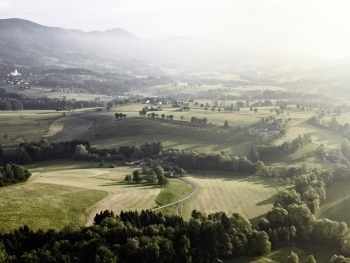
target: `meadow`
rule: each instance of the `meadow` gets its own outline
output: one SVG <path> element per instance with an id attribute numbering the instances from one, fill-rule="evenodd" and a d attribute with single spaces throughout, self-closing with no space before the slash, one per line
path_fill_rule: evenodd
<path id="1" fill-rule="evenodd" d="M 36 164 L 27 166 L 33 175 L 27 182 L 14 185 L 7 187 L 0 188 L 0 196 L 4 197 L 0 204 L 2 211 L 0 215 L 0 231 L 7 231 L 26 224 L 32 228 L 37 229 L 41 228 L 46 229 L 52 228 L 61 229 L 68 225 L 80 225 L 91 224 L 96 213 L 107 209 L 112 210 L 118 213 L 123 210 L 132 210 L 151 209 L 157 205 L 155 201 L 161 190 L 158 186 L 143 184 L 139 185 L 131 184 L 126 184 L 124 181 L 125 175 L 132 173 L 132 169 L 128 167 L 113 168 L 98 168 L 98 164 L 93 162 L 79 162 L 64 160 Z"/>
<path id="2" fill-rule="evenodd" d="M 20 142 L 25 141 L 29 141 L 38 139 L 45 136 L 53 123 L 62 117 L 62 114 L 52 111 L 2 111 L 0 114 L 0 121 L 1 125 L 0 136 L 0 142 L 3 147 L 8 148 L 17 146 Z"/>
<path id="3" fill-rule="evenodd" d="M 279 115 L 274 112 L 274 107 L 259 107 L 256 113 L 248 108 L 243 108 L 238 112 L 229 113 L 207 110 L 197 105 L 207 102 L 199 99 L 196 105 L 190 103 L 190 111 L 181 111 L 168 105 L 163 106 L 163 110 L 155 113 L 175 116 L 172 121 L 160 118 L 140 117 L 139 112 L 146 104 L 134 104 L 114 107 L 110 110 L 86 109 L 75 110 L 64 114 L 53 111 L 0 112 L 1 129 L 0 138 L 5 150 L 15 148 L 20 142 L 45 138 L 50 141 L 57 140 L 87 139 L 93 147 L 104 148 L 141 144 L 145 142 L 161 141 L 165 148 L 175 148 L 189 151 L 212 152 L 224 151 L 229 154 L 240 156 L 248 156 L 251 143 L 269 139 L 266 135 L 255 137 L 248 134 L 249 128 L 258 127 L 261 118 L 277 117 L 288 120 L 285 136 L 272 141 L 277 145 L 307 133 L 311 135 L 312 143 L 294 153 L 284 157 L 277 157 L 267 164 L 272 166 L 297 165 L 306 162 L 310 169 L 331 167 L 331 164 L 324 164 L 315 154 L 317 147 L 322 144 L 331 150 L 337 150 L 343 140 L 342 134 L 313 126 L 305 121 L 316 113 L 309 111 L 302 111 L 292 108 Z M 127 183 L 123 182 L 126 174 L 131 174 L 134 169 L 129 167 L 107 168 L 98 168 L 98 163 L 61 160 L 49 162 L 39 163 L 27 166 L 33 175 L 27 182 L 0 189 L 1 202 L 0 231 L 5 232 L 26 224 L 35 229 L 61 229 L 67 226 L 91 225 L 95 214 L 106 209 L 113 210 L 117 215 L 120 211 L 149 209 L 175 201 L 191 191 L 190 185 L 172 178 L 169 185 L 163 188 L 156 185 Z M 230 215 L 234 213 L 242 214 L 254 222 L 271 209 L 275 196 L 278 192 L 293 186 L 275 178 L 263 178 L 252 175 L 241 175 L 206 171 L 202 173 L 189 174 L 185 176 L 199 186 L 198 192 L 183 204 L 183 218 L 188 220 L 194 208 L 207 214 L 222 211 Z M 327 198 L 317 215 L 318 219 L 325 217 L 350 223 L 348 212 L 350 201 L 347 185 L 335 183 L 327 191 Z M 309 254 L 314 254 L 318 262 L 327 262 L 334 251 L 319 252 L 315 246 L 309 247 L 298 248 L 294 247 L 275 250 L 263 258 L 248 258 L 236 259 L 232 262 L 284 262 L 290 250 L 297 251 L 303 260 Z M 193 116 L 208 119 L 208 123 L 204 125 L 192 124 L 190 121 Z M 166 214 L 177 214 L 177 204 L 159 211 Z M 127 119 L 117 120 L 113 114 L 121 112 L 127 114 Z M 339 115 L 339 122 L 346 122 L 348 114 Z M 225 128 L 224 123 L 227 119 L 229 127 Z M 197 88 L 207 89 L 205 86 Z"/>
<path id="4" fill-rule="evenodd" d="M 317 218 L 327 218 L 338 221 L 343 221 L 350 225 L 350 182 L 346 181 L 347 182 L 337 182 L 333 184 L 327 188 L 327 197 L 325 201 L 320 208 L 317 214 Z"/>
<path id="5" fill-rule="evenodd" d="M 184 203 L 184 218 L 189 219 L 192 210 L 203 211 L 207 214 L 222 211 L 229 215 L 236 213 L 244 215 L 249 219 L 254 220 L 267 213 L 272 208 L 274 200 L 274 196 L 280 191 L 287 189 L 292 186 L 281 182 L 281 181 L 276 178 L 272 178 L 266 179 L 258 176 L 250 175 L 241 175 L 225 173 L 211 172 L 207 172 L 203 175 L 197 174 L 192 174 L 187 177 L 189 179 L 197 185 L 199 189 L 195 196 Z"/>

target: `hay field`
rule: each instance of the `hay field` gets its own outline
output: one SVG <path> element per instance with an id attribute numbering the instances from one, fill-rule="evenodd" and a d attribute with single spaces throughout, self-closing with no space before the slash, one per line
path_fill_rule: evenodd
<path id="1" fill-rule="evenodd" d="M 0 214 L 0 231 L 2 232 L 10 230 L 26 224 L 35 229 L 41 228 L 46 229 L 51 228 L 60 229 L 67 225 L 80 225 L 91 224 L 96 213 L 106 209 L 112 210 L 117 214 L 123 210 L 133 210 L 150 209 L 156 206 L 155 200 L 162 188 L 157 186 L 140 184 L 142 185 L 127 184 L 123 182 L 125 175 L 131 173 L 132 169 L 127 167 L 113 168 L 96 168 L 98 163 L 84 163 L 69 161 L 53 161 L 28 166 L 27 168 L 32 172 L 32 176 L 27 182 L 6 187 L 0 188 L 0 196 L 5 197 L 0 201 L 0 206 L 2 210 Z"/>
<path id="2" fill-rule="evenodd" d="M 238 213 L 244 215 L 249 219 L 257 218 L 271 210 L 274 200 L 274 196 L 280 191 L 290 187 L 290 185 L 281 184 L 278 179 L 265 179 L 257 176 L 233 175 L 226 173 L 207 172 L 205 175 L 190 175 L 188 178 L 196 184 L 198 185 L 199 189 L 195 196 L 184 203 L 184 218 L 190 218 L 190 214 L 194 209 L 208 214 L 219 211 L 223 211 L 229 215 L 233 213 Z"/>

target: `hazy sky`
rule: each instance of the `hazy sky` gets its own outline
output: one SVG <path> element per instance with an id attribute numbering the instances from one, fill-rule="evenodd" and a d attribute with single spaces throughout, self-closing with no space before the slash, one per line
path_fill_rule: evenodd
<path id="1" fill-rule="evenodd" d="M 0 18 L 16 17 L 31 20 L 40 24 L 59 27 L 81 29 L 85 31 L 104 30 L 117 27 L 122 28 L 142 38 L 154 38 L 168 35 L 185 36 L 196 38 L 213 39 L 227 41 L 242 45 L 273 45 L 297 53 L 315 55 L 322 57 L 333 57 L 338 58 L 350 56 L 350 1 L 343 0 L 221 0 L 80 0 L 0 0 Z"/>

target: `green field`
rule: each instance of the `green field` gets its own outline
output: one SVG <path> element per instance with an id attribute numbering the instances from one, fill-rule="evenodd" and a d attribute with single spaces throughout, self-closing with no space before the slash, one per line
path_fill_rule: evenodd
<path id="1" fill-rule="evenodd" d="M 113 210 L 118 214 L 121 210 L 150 209 L 156 206 L 156 199 L 161 190 L 161 187 L 150 185 L 137 185 L 124 183 L 125 175 L 131 173 L 132 169 L 127 167 L 113 168 L 98 168 L 98 163 L 83 163 L 61 160 L 63 161 L 47 162 L 33 165 L 26 167 L 32 172 L 32 176 L 27 182 L 7 187 L 0 188 L 0 196 L 4 197 L 0 204 L 3 212 L 0 215 L 0 231 L 7 231 L 26 224 L 35 229 L 41 228 L 46 229 L 51 228 L 60 229 L 67 225 L 80 225 L 91 224 L 96 213 L 106 209 Z"/>
<path id="2" fill-rule="evenodd" d="M 101 101 L 111 101 L 114 97 L 100 94 L 96 94 L 81 92 L 66 92 L 62 91 L 58 92 L 54 91 L 53 93 L 52 88 L 39 87 L 35 87 L 35 86 L 30 89 L 24 90 L 26 91 L 21 91 L 21 93 L 28 97 L 35 98 L 39 98 L 46 97 L 50 98 L 67 99 L 67 100 L 74 99 L 78 101 L 95 101 L 95 99 L 97 99 Z"/>
<path id="3" fill-rule="evenodd" d="M 229 215 L 233 213 L 237 213 L 245 215 L 249 219 L 255 219 L 271 210 L 274 200 L 274 196 L 280 191 L 292 186 L 283 184 L 278 179 L 266 179 L 256 176 L 238 175 L 223 173 L 208 172 L 204 175 L 191 175 L 187 177 L 196 184 L 197 184 L 199 188 L 198 192 L 194 196 L 184 203 L 184 217 L 189 219 L 191 211 L 194 210 L 205 212 L 207 214 L 222 211 Z"/>
<path id="4" fill-rule="evenodd" d="M 248 134 L 248 128 L 257 127 L 259 121 L 272 115 L 288 120 L 286 135 L 273 141 L 277 146 L 285 141 L 291 141 L 299 135 L 311 134 L 312 143 L 290 155 L 273 159 L 268 164 L 272 166 L 295 165 L 307 163 L 309 168 L 331 168 L 314 155 L 317 147 L 322 144 L 331 150 L 337 150 L 343 140 L 343 134 L 312 126 L 305 121 L 316 113 L 289 109 L 283 115 L 277 116 L 269 111 L 275 107 L 259 107 L 257 114 L 243 107 L 240 112 L 229 113 L 207 110 L 191 104 L 190 112 L 184 112 L 167 105 L 157 114 L 174 115 L 174 120 L 154 119 L 139 116 L 139 111 L 146 105 L 140 104 L 123 106 L 113 107 L 110 111 L 93 109 L 74 110 L 65 114 L 49 111 L 0 112 L 0 120 L 2 124 L 0 138 L 5 150 L 12 149 L 21 142 L 45 138 L 51 141 L 58 140 L 88 139 L 93 147 L 104 148 L 141 144 L 146 142 L 161 141 L 164 148 L 175 148 L 189 151 L 212 152 L 224 151 L 229 154 L 240 156 L 248 156 L 252 141 L 268 139 L 268 135 L 258 138 Z M 26 224 L 35 229 L 61 229 L 67 226 L 79 226 L 92 224 L 95 214 L 106 209 L 112 210 L 117 214 L 124 210 L 135 210 L 150 209 L 179 199 L 192 190 L 191 186 L 176 179 L 171 179 L 169 185 L 163 188 L 157 185 L 124 183 L 125 175 L 131 174 L 134 169 L 129 167 L 107 168 L 98 168 L 98 163 L 60 160 L 49 162 L 39 163 L 27 166 L 33 176 L 25 183 L 18 184 L 0 189 L 1 202 L 0 231 L 5 232 Z M 215 172 L 207 172 L 200 174 L 187 174 L 187 178 L 199 186 L 198 192 L 183 204 L 183 216 L 187 221 L 194 209 L 207 214 L 222 211 L 229 215 L 233 213 L 243 214 L 254 222 L 272 208 L 275 195 L 280 191 L 293 187 L 292 183 L 287 185 L 278 178 L 263 178 L 253 175 L 239 175 Z M 332 184 L 327 190 L 327 198 L 316 216 L 350 223 L 350 201 L 349 182 Z M 297 251 L 301 259 L 305 260 L 308 254 L 316 255 L 317 262 L 328 262 L 334 250 L 318 251 L 319 247 L 306 245 L 301 248 L 285 248 L 275 250 L 263 258 L 250 258 L 236 259 L 231 262 L 285 262 L 287 256 L 291 250 Z M 192 116 L 209 119 L 207 125 L 196 125 L 189 123 Z M 165 214 L 177 214 L 177 204 L 159 211 Z M 117 112 L 127 113 L 127 119 L 116 120 L 113 115 Z M 339 115 L 339 122 L 346 122 L 348 114 Z M 222 127 L 226 119 L 229 123 L 229 128 Z M 203 86 L 197 88 L 204 90 L 210 88 Z M 183 87 L 183 91 L 189 91 L 188 87 Z M 246 88 L 240 87 L 233 92 Z M 226 87 L 221 92 L 228 92 Z"/>
<path id="5" fill-rule="evenodd" d="M 0 138 L 0 143 L 5 147 L 12 147 L 17 146 L 20 142 L 27 141 L 35 140 L 45 136 L 54 122 L 59 120 L 62 116 L 62 113 L 58 113 L 54 111 L 0 111 L 0 121 L 1 125 Z"/>
<path id="6" fill-rule="evenodd" d="M 231 260 L 225 260 L 225 262 L 232 263 L 283 263 L 288 262 L 288 256 L 292 251 L 298 254 L 300 262 L 305 262 L 309 255 L 313 255 L 318 263 L 328 263 L 333 255 L 339 253 L 335 247 L 318 245 L 305 243 L 295 247 L 294 246 L 279 248 L 275 249 L 268 254 L 263 257 L 252 257 L 254 258 L 247 257 L 239 258 L 235 258 Z"/>
<path id="7" fill-rule="evenodd" d="M 319 212 L 317 214 L 317 218 L 327 218 L 338 221 L 343 221 L 350 225 L 350 181 L 346 181 L 344 182 L 337 182 L 333 184 L 327 188 L 327 197 L 325 201 L 320 208 Z"/>

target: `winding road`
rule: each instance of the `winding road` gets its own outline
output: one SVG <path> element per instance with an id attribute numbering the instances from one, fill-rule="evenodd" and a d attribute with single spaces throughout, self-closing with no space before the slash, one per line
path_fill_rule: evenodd
<path id="1" fill-rule="evenodd" d="M 196 184 L 189 180 L 185 178 L 179 177 L 177 177 L 178 179 L 183 181 L 191 185 L 192 187 L 192 191 L 186 196 L 174 202 L 164 205 L 151 209 L 151 211 L 156 211 L 175 204 L 178 204 L 178 214 L 181 218 L 182 216 L 182 209 L 184 201 L 188 199 L 194 195 L 197 191 L 198 190 L 198 186 Z"/>

